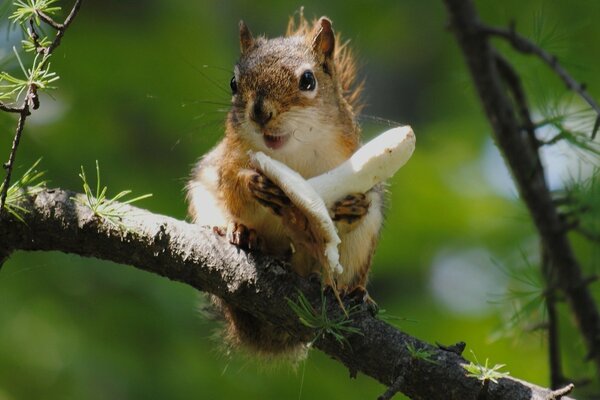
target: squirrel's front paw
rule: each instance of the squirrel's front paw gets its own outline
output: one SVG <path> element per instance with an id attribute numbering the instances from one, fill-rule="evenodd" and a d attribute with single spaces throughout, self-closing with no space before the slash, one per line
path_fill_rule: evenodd
<path id="1" fill-rule="evenodd" d="M 283 191 L 268 178 L 261 173 L 254 171 L 250 171 L 248 178 L 248 187 L 254 198 L 262 205 L 272 210 L 276 215 L 281 215 L 283 208 L 291 205 L 291 201 Z"/>
<path id="2" fill-rule="evenodd" d="M 353 193 L 355 194 L 350 194 L 335 202 L 331 210 L 333 221 L 345 223 L 352 226 L 368 213 L 370 204 L 370 200 L 365 193 Z"/>
<path id="3" fill-rule="evenodd" d="M 256 231 L 253 229 L 248 228 L 243 224 L 231 221 L 228 225 L 226 231 L 225 236 L 230 243 L 235 245 L 245 250 L 262 250 L 262 243 Z M 215 231 L 218 233 L 222 233 L 223 232 Z"/>

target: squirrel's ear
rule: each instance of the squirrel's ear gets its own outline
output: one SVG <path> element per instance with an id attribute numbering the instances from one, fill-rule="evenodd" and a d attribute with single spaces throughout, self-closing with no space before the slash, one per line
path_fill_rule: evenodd
<path id="1" fill-rule="evenodd" d="M 248 49 L 250 49 L 254 44 L 254 39 L 252 34 L 243 20 L 242 19 L 239 23 L 240 41 L 240 45 L 242 54 L 246 53 Z"/>
<path id="2" fill-rule="evenodd" d="M 325 17 L 321 17 L 317 23 L 316 28 L 316 33 L 312 43 L 313 50 L 320 56 L 323 56 L 324 60 L 331 59 L 334 53 L 335 43 L 335 36 L 331 26 L 331 21 Z"/>

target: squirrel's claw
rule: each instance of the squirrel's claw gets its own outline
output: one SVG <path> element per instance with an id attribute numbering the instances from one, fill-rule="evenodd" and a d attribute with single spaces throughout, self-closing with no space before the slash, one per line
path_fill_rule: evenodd
<path id="1" fill-rule="evenodd" d="M 379 309 L 378 305 L 369 294 L 366 288 L 362 285 L 358 285 L 349 292 L 348 295 L 350 298 L 358 300 L 360 303 L 364 303 L 367 307 L 368 311 L 374 316 L 378 315 Z"/>
<path id="2" fill-rule="evenodd" d="M 290 206 L 291 202 L 285 193 L 267 177 L 261 173 L 252 170 L 248 178 L 248 186 L 250 191 L 256 200 L 262 205 L 272 210 L 276 215 L 281 215 L 282 211 L 282 208 Z"/>
<path id="3" fill-rule="evenodd" d="M 254 229 L 248 228 L 244 225 L 233 221 L 228 224 L 225 236 L 230 243 L 242 249 L 251 251 L 256 250 L 262 250 L 262 242 L 260 238 Z"/>

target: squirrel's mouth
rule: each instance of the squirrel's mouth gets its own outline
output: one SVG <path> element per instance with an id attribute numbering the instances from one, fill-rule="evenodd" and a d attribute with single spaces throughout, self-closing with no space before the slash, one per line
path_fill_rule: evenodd
<path id="1" fill-rule="evenodd" d="M 276 136 L 263 133 L 263 138 L 266 145 L 268 147 L 271 149 L 277 150 L 278 149 L 285 145 L 289 138 L 289 135 L 276 135 Z"/>

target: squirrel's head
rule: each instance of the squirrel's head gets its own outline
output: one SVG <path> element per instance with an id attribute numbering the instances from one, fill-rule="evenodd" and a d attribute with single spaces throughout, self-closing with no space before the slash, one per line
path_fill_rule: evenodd
<path id="1" fill-rule="evenodd" d="M 311 28 L 301 15 L 300 27 L 295 28 L 291 22 L 287 36 L 271 39 L 262 37 L 254 38 L 244 22 L 240 22 L 240 34 L 241 56 L 235 67 L 231 85 L 233 106 L 228 118 L 228 124 L 237 135 L 241 135 L 254 149 L 264 151 L 279 159 L 286 154 L 301 153 L 308 147 L 325 146 L 331 141 L 340 141 L 340 136 L 349 136 L 341 141 L 349 146 L 358 141 L 357 128 L 348 88 L 355 76 L 354 63 L 346 50 L 338 43 L 329 19 L 321 17 Z"/>

